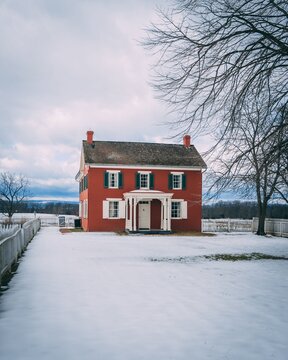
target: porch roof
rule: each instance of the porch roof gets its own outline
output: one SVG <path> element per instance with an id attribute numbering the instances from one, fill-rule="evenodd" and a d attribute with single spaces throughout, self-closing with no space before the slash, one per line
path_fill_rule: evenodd
<path id="1" fill-rule="evenodd" d="M 156 199 L 173 198 L 171 197 L 175 194 L 171 193 L 166 193 L 161 191 L 155 190 L 134 190 L 123 194 L 124 198 L 124 199 L 129 198 L 144 199 L 148 200 L 151 199 Z"/>

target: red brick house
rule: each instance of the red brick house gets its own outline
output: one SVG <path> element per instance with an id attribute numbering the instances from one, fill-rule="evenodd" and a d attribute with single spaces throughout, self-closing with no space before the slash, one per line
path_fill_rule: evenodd
<path id="1" fill-rule="evenodd" d="M 132 232 L 153 230 L 170 232 L 171 231 L 201 231 L 202 185 L 202 171 L 206 169 L 206 165 L 194 146 L 190 144 L 190 136 L 185 134 L 182 145 L 151 143 L 103 141 L 93 141 L 93 131 L 87 131 L 87 139 L 82 142 L 80 169 L 75 179 L 79 182 L 80 200 L 79 210 L 82 226 L 85 231 L 125 231 Z"/>

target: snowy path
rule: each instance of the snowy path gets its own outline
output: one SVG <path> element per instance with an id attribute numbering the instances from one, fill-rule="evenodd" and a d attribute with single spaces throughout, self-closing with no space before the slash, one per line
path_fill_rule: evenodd
<path id="1" fill-rule="evenodd" d="M 30 244 L 16 275 L 9 284 L 10 288 L 0 299 L 0 359 L 7 360 L 196 360 L 271 360 L 286 360 L 288 355 L 288 261 L 265 260 L 228 262 L 199 259 L 188 263 L 151 261 L 151 259 L 221 253 L 260 252 L 277 255 L 288 255 L 288 239 L 274 238 L 259 238 L 250 234 L 227 235 L 223 234 L 216 237 L 119 236 L 106 234 L 78 233 L 60 234 L 57 228 L 43 228 Z"/>

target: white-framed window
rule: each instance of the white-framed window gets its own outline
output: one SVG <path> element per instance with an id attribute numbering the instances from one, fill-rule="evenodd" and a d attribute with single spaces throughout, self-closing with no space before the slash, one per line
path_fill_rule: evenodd
<path id="1" fill-rule="evenodd" d="M 153 189 L 154 187 L 154 176 L 152 172 L 150 171 L 138 171 L 136 174 L 136 188 L 139 189 L 145 189 L 143 190 Z"/>
<path id="2" fill-rule="evenodd" d="M 115 189 L 120 188 L 123 186 L 123 175 L 121 171 L 113 170 L 108 170 L 104 172 L 104 187 L 107 188 Z"/>
<path id="3" fill-rule="evenodd" d="M 187 219 L 187 201 L 185 201 L 182 199 L 178 200 L 172 200 L 171 203 L 171 219 Z"/>
<path id="4" fill-rule="evenodd" d="M 79 203 L 79 217 L 83 218 L 82 217 L 83 205 L 83 203 L 81 200 Z"/>
<path id="5" fill-rule="evenodd" d="M 121 199 L 113 198 L 109 199 L 107 199 L 103 201 L 103 219 L 121 219 L 125 218 L 125 201 Z"/>
<path id="6" fill-rule="evenodd" d="M 118 172 L 109 172 L 108 175 L 108 187 L 111 188 L 118 188 Z"/>
<path id="7" fill-rule="evenodd" d="M 172 188 L 175 189 L 181 189 L 182 187 L 182 175 L 180 174 L 172 174 Z"/>
<path id="8" fill-rule="evenodd" d="M 171 204 L 171 218 L 173 219 L 178 218 L 176 219 L 181 218 L 181 202 L 177 201 L 176 203 L 176 201 L 172 201 Z"/>
<path id="9" fill-rule="evenodd" d="M 185 190 L 186 188 L 186 174 L 185 176 L 184 172 L 171 172 L 168 177 L 168 187 L 169 189 L 178 190 Z"/>
<path id="10" fill-rule="evenodd" d="M 145 173 L 140 173 L 140 189 L 149 189 L 149 174 Z"/>
<path id="11" fill-rule="evenodd" d="M 117 201 L 109 201 L 109 218 L 119 218 L 119 202 Z"/>

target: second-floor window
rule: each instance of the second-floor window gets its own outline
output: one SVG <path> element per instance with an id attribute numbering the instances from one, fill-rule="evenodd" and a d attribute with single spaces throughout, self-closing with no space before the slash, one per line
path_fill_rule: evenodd
<path id="1" fill-rule="evenodd" d="M 184 173 L 178 172 L 171 172 L 168 177 L 168 187 L 169 189 L 178 190 L 185 190 L 186 188 L 186 176 Z"/>
<path id="2" fill-rule="evenodd" d="M 85 190 L 88 189 L 88 174 L 84 176 L 79 183 L 79 191 L 80 193 Z"/>
<path id="3" fill-rule="evenodd" d="M 146 189 L 153 189 L 154 187 L 154 175 L 149 171 L 140 171 L 136 173 L 136 188 L 145 190 Z"/>
<path id="4" fill-rule="evenodd" d="M 149 179 L 148 175 L 150 175 L 145 173 L 140 173 L 140 188 L 143 189 L 149 189 Z"/>
<path id="5" fill-rule="evenodd" d="M 182 187 L 182 175 L 178 174 L 174 174 L 173 176 L 172 174 L 172 183 L 173 189 L 181 189 Z"/>
<path id="6" fill-rule="evenodd" d="M 109 170 L 105 172 L 104 173 L 104 187 L 114 189 L 121 188 L 123 184 L 123 176 L 121 172 L 122 171 L 117 171 Z"/>
<path id="7" fill-rule="evenodd" d="M 109 172 L 108 179 L 108 187 L 111 188 L 118 188 L 118 173 L 116 172 Z"/>

